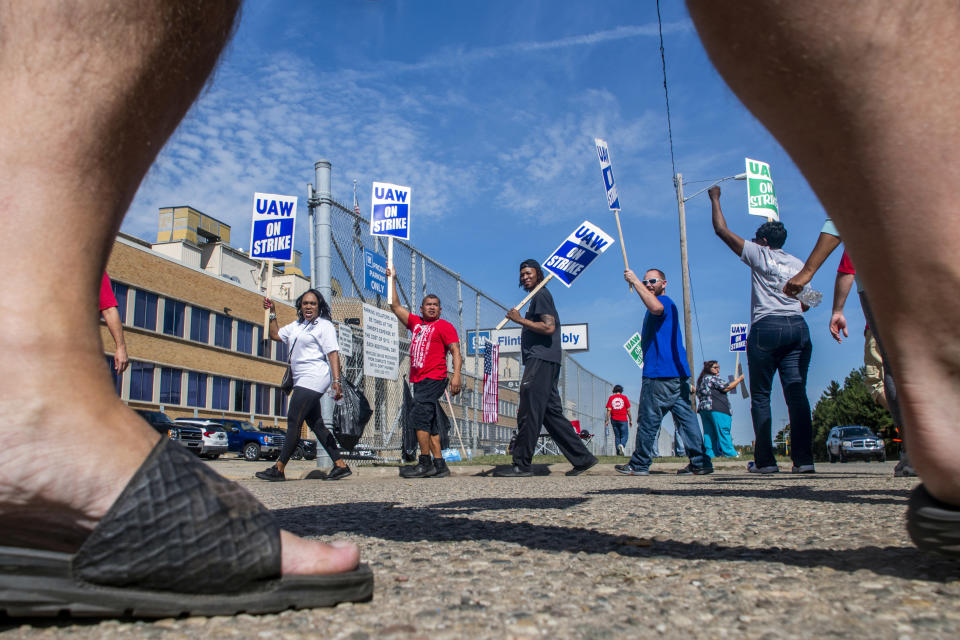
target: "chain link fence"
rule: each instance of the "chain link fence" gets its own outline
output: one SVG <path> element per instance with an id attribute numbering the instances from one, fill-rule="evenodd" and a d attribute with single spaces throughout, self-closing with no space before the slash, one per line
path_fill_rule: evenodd
<path id="1" fill-rule="evenodd" d="M 516 428 L 519 382 L 521 373 L 520 354 L 501 354 L 499 372 L 499 409 L 496 423 L 484 422 L 482 409 L 483 365 L 482 351 L 477 355 L 467 342 L 468 332 L 492 329 L 504 317 L 508 307 L 464 281 L 457 273 L 420 252 L 404 241 L 394 240 L 393 261 L 399 298 L 403 306 L 417 313 L 422 299 L 427 293 L 437 295 L 442 303 L 441 317 L 457 328 L 463 359 L 463 392 L 443 399 L 444 408 L 452 419 L 451 447 L 465 450 L 470 455 L 505 453 Z M 345 376 L 364 393 L 375 413 L 361 442 L 362 448 L 374 451 L 382 458 L 398 458 L 402 444 L 401 416 L 403 405 L 403 386 L 409 373 L 409 332 L 400 327 L 399 375 L 396 381 L 363 375 L 363 303 L 390 311 L 385 297 L 364 289 L 364 249 L 386 257 L 387 239 L 369 235 L 369 220 L 334 199 L 331 203 L 331 306 L 334 319 L 352 329 L 352 355 L 342 358 Z M 613 385 L 592 373 L 564 352 L 560 390 L 567 418 L 580 421 L 581 428 L 594 435 L 586 442 L 595 455 L 612 455 L 614 450 L 612 432 L 604 426 L 605 404 Z"/>

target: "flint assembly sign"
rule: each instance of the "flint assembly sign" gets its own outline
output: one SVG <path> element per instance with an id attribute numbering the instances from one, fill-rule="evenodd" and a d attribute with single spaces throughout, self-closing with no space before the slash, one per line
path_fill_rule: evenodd
<path id="1" fill-rule="evenodd" d="M 252 214 L 250 257 L 257 260 L 288 262 L 293 260 L 293 253 L 297 197 L 272 194 L 255 193 Z"/>
<path id="2" fill-rule="evenodd" d="M 769 164 L 759 161 L 745 158 L 748 193 L 748 214 L 779 220 L 778 202 L 776 197 Z"/>
<path id="3" fill-rule="evenodd" d="M 584 221 L 546 260 L 543 264 L 543 268 L 554 274 L 565 286 L 570 287 L 575 280 L 589 265 L 596 258 L 613 244 L 613 239 L 602 230 L 588 221 Z"/>

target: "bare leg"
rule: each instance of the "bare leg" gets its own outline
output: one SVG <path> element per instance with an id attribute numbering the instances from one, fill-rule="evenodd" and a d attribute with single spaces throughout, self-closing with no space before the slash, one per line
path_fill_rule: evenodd
<path id="1" fill-rule="evenodd" d="M 96 301 L 100 277 L 120 222 L 145 172 L 202 87 L 232 29 L 236 5 L 229 2 L 31 0 L 26 2 L 0 0 L 0 165 L 0 215 L 8 232 L 0 235 L 4 277 L 0 281 L 0 311 L 6 322 L 0 340 L 0 368 L 7 377 L 0 391 L 0 515 L 0 543 L 74 550 L 102 517 L 153 446 L 159 436 L 118 400 L 108 381 L 99 335 Z M 282 533 L 283 568 L 286 573 L 322 573 L 349 570 L 359 561 L 356 547 L 331 547 Z M 35 454 L 38 442 L 56 442 L 71 453 L 55 465 Z"/>
<path id="2" fill-rule="evenodd" d="M 789 152 L 836 223 L 869 294 L 879 334 L 898 377 L 898 389 L 912 460 L 930 493 L 945 502 L 960 506 L 960 476 L 956 464 L 960 451 L 956 416 L 960 407 L 960 337 L 955 326 L 960 314 L 960 226 L 955 209 L 955 185 L 960 184 L 960 163 L 955 160 L 960 141 L 960 49 L 943 45 L 960 38 L 960 6 L 953 2 L 933 1 L 922 4 L 878 1 L 688 0 L 689 9 L 706 49 L 731 88 Z"/>

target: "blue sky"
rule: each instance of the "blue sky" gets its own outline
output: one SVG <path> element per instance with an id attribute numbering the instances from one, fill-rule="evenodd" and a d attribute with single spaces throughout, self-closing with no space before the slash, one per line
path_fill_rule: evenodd
<path id="1" fill-rule="evenodd" d="M 518 302 L 517 265 L 526 257 L 543 259 L 585 218 L 617 237 L 614 217 L 607 211 L 593 137 L 607 139 L 623 206 L 621 217 L 629 261 L 637 272 L 655 266 L 667 272 L 668 294 L 682 304 L 677 204 L 673 188 L 655 3 L 651 0 L 590 3 L 561 0 L 465 2 L 364 0 L 247 2 L 237 32 L 211 82 L 144 180 L 122 230 L 153 241 L 158 207 L 188 204 L 233 226 L 233 245 L 247 247 L 252 194 L 256 191 L 298 195 L 301 217 L 296 246 L 309 256 L 304 193 L 318 158 L 332 161 L 334 198 L 351 202 L 353 180 L 359 181 L 362 212 L 369 213 L 370 182 L 383 181 L 412 187 L 412 242 L 420 249 L 506 304 Z M 789 237 L 784 248 L 804 260 L 812 247 L 826 214 L 787 154 L 739 102 L 711 66 L 681 2 L 664 2 L 661 8 L 676 164 L 690 195 L 715 179 L 743 172 L 745 156 L 769 162 Z M 644 309 L 638 297 L 626 291 L 619 245 L 600 257 L 570 289 L 551 285 L 563 323 L 589 322 L 591 350 L 576 359 L 602 377 L 622 384 L 633 401 L 639 396 L 640 373 L 621 346 L 640 327 Z M 713 233 L 705 193 L 687 202 L 687 229 L 696 316 L 694 326 L 695 363 L 718 358 L 724 374 L 732 371 L 734 359 L 726 347 L 730 323 L 749 322 L 749 271 Z M 825 293 L 825 303 L 807 314 L 815 347 L 807 391 L 813 404 L 831 379 L 841 380 L 862 361 L 862 316 L 855 295 L 847 303 L 852 337 L 838 346 L 826 331 L 838 252 L 812 282 Z M 748 239 L 763 219 L 746 214 L 745 182 L 723 182 L 723 202 L 730 228 Z M 735 442 L 752 441 L 748 402 L 738 396 L 732 401 Z M 775 383 L 774 425 L 777 429 L 788 419 L 779 386 Z"/>

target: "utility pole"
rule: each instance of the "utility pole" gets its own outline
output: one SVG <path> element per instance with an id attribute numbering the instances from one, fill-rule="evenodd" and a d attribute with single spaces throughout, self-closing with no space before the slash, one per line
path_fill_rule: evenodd
<path id="1" fill-rule="evenodd" d="M 312 260 L 311 269 L 311 286 L 318 290 L 332 309 L 331 264 L 331 205 L 332 201 L 331 184 L 331 163 L 326 160 L 320 160 L 315 163 L 315 182 L 318 190 L 314 191 L 312 185 L 308 185 L 308 203 L 310 212 Z M 324 394 L 321 400 L 321 413 L 332 418 L 335 405 L 330 394 Z M 322 447 L 318 446 L 317 467 L 332 467 L 332 462 L 329 457 L 323 453 Z"/>
<path id="2" fill-rule="evenodd" d="M 685 214 L 685 203 L 683 192 L 682 174 L 677 173 L 675 177 L 675 184 L 677 196 L 679 220 L 681 257 L 684 316 L 684 335 L 688 364 L 692 379 L 695 370 L 694 366 L 692 333 L 690 280 L 688 259 Z M 691 408 L 695 411 L 695 397 L 691 393 Z"/>

